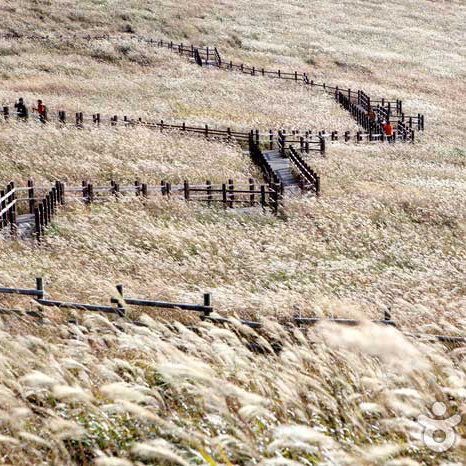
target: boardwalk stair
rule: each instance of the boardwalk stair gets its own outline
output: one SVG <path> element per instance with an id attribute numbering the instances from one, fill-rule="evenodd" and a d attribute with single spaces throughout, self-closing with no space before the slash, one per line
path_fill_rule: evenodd
<path id="1" fill-rule="evenodd" d="M 263 151 L 263 156 L 270 166 L 276 175 L 278 179 L 279 183 L 281 183 L 286 191 L 298 191 L 300 186 L 300 180 L 298 176 L 294 173 L 292 165 L 289 158 L 282 157 L 280 150 L 275 150 Z"/>

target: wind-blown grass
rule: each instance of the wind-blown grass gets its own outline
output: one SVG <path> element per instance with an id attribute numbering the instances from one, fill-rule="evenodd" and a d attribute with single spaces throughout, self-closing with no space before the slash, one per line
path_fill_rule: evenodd
<path id="1" fill-rule="evenodd" d="M 329 99 L 297 85 L 200 68 L 167 51 L 135 44 L 125 31 L 197 44 L 217 45 L 225 57 L 275 69 L 302 70 L 321 81 L 365 89 L 372 95 L 403 99 L 406 113 L 426 113 L 426 132 L 412 145 L 332 144 L 326 158 L 308 157 L 309 164 L 322 176 L 322 197 L 288 197 L 278 218 L 257 211 L 235 212 L 154 197 L 144 203 L 133 198 L 87 207 L 71 202 L 56 218 L 40 247 L 28 241 L 14 242 L 0 237 L 0 285 L 30 287 L 41 274 L 52 298 L 107 304 L 116 283 L 123 283 L 128 295 L 198 303 L 203 292 L 212 291 L 215 310 L 223 315 L 248 317 L 268 322 L 260 337 L 241 327 L 230 330 L 200 323 L 185 313 L 131 310 L 129 316 L 146 322 L 145 329 L 94 314 L 47 309 L 45 322 L 3 316 L 0 323 L 0 454 L 6 464 L 88 464 L 109 465 L 172 464 L 281 465 L 314 464 L 383 465 L 463 464 L 465 455 L 465 351 L 406 337 L 394 329 L 365 324 L 357 328 L 321 326 L 307 333 L 291 332 L 276 323 L 297 314 L 374 319 L 387 310 L 406 332 L 465 334 L 465 131 L 463 29 L 465 10 L 462 2 L 368 1 L 264 2 L 180 2 L 133 0 L 106 2 L 4 2 L 0 6 L 3 31 L 31 34 L 109 33 L 123 37 L 119 42 L 0 40 L 1 104 L 23 95 L 30 102 L 41 96 L 50 107 L 89 114 L 97 112 L 231 127 L 235 129 L 294 127 L 305 129 L 354 129 L 354 122 Z M 11 123 L 0 125 L 0 182 L 24 181 L 31 175 L 39 184 L 57 178 L 76 184 L 86 177 L 96 182 L 145 180 L 149 182 L 259 177 L 240 147 L 143 129 L 61 129 Z M 418 415 L 428 415 L 435 399 L 448 404 L 448 415 L 463 414 L 454 448 L 440 455 L 424 446 Z M 0 307 L 36 308 L 30 298 L 0 296 Z M 271 354 L 257 355 L 247 349 L 246 342 L 260 343 Z M 198 333 L 180 324 L 168 329 L 160 320 L 199 324 Z M 277 342 L 283 346 L 280 354 L 273 354 Z M 72 317 L 79 325 L 65 324 Z"/>

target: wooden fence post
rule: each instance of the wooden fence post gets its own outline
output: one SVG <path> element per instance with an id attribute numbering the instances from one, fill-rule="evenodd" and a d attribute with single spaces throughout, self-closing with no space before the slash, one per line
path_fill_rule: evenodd
<path id="1" fill-rule="evenodd" d="M 38 240 L 40 240 L 41 232 L 41 225 L 40 212 L 39 208 L 35 208 L 34 211 L 34 215 L 35 223 L 34 228 L 37 241 Z"/>
<path id="2" fill-rule="evenodd" d="M 29 208 L 29 213 L 33 215 L 35 208 L 35 199 L 34 181 L 30 178 L 27 183 L 28 189 L 28 194 L 29 202 L 28 200 Z"/>
<path id="3" fill-rule="evenodd" d="M 250 199 L 250 205 L 253 206 L 254 206 L 255 202 L 255 195 L 254 190 L 255 192 L 255 183 L 253 178 L 250 178 L 249 181 Z"/>
<path id="4" fill-rule="evenodd" d="M 223 183 L 222 186 L 222 199 L 224 207 L 226 208 L 227 204 L 227 187 L 225 183 Z"/>
<path id="5" fill-rule="evenodd" d="M 3 213 L 0 217 L 0 229 L 6 226 L 6 213 Z M 6 201 L 4 200 L 3 199 L 0 203 L 0 211 L 2 211 L 6 206 Z M 0 199 L 2 199 L 5 195 L 5 190 L 0 190 Z"/>
<path id="6" fill-rule="evenodd" d="M 282 157 L 285 157 L 286 153 L 285 155 L 286 140 L 286 136 L 284 133 L 280 132 L 280 143 L 281 141 L 280 148 L 280 153 Z"/>
<path id="7" fill-rule="evenodd" d="M 3 110 L 4 119 L 7 120 L 9 119 L 9 107 L 4 105 Z"/>
<path id="8" fill-rule="evenodd" d="M 263 208 L 265 208 L 266 204 L 266 192 L 265 185 L 261 185 L 260 188 L 260 203 Z"/>
<path id="9" fill-rule="evenodd" d="M 148 197 L 148 185 L 146 183 L 142 183 L 141 188 L 141 192 L 143 197 L 146 198 Z"/>
<path id="10" fill-rule="evenodd" d="M 63 205 L 65 204 L 65 184 L 62 182 L 58 182 L 58 184 L 60 192 L 60 204 Z"/>
<path id="11" fill-rule="evenodd" d="M 271 199 L 271 205 L 274 215 L 278 215 L 279 199 L 279 193 L 280 185 L 276 183 L 275 183 L 272 190 L 269 194 L 269 195 Z"/>
<path id="12" fill-rule="evenodd" d="M 207 180 L 206 183 L 207 198 L 208 202 L 208 206 L 210 207 L 212 202 L 212 184 L 210 180 Z"/>
<path id="13" fill-rule="evenodd" d="M 52 217 L 52 206 L 51 197 L 50 193 L 48 194 L 47 194 L 45 198 L 46 208 L 47 225 L 49 225 L 51 223 Z"/>
<path id="14" fill-rule="evenodd" d="M 45 228 L 44 230 L 45 224 L 45 218 L 44 205 L 42 201 L 39 205 L 38 209 L 39 211 L 39 226 L 38 233 L 39 237 L 43 236 L 44 234 Z"/>
<path id="15" fill-rule="evenodd" d="M 203 305 L 207 307 L 212 307 L 212 294 L 210 293 L 204 293 L 203 296 Z M 206 311 L 205 310 L 204 315 L 208 315 L 212 312 L 210 311 Z"/>
<path id="16" fill-rule="evenodd" d="M 229 194 L 230 192 L 229 199 L 230 199 L 229 203 L 229 207 L 232 208 L 234 207 L 234 201 L 235 197 L 234 192 L 234 183 L 232 179 L 230 179 L 228 180 L 229 188 Z"/>
<path id="17" fill-rule="evenodd" d="M 16 234 L 16 230 L 17 224 L 16 226 L 17 218 L 17 203 L 14 203 L 11 209 L 10 210 L 10 220 L 12 232 L 14 234 Z M 12 192 L 11 199 L 10 197 L 10 202 L 15 201 L 17 197 L 15 191 L 14 193 L 15 186 L 14 182 L 10 182 L 10 189 Z"/>
<path id="18" fill-rule="evenodd" d="M 190 199 L 190 194 L 189 183 L 186 179 L 184 182 L 184 199 L 187 201 L 191 200 Z"/>
<path id="19" fill-rule="evenodd" d="M 87 189 L 88 196 L 89 202 L 88 200 L 89 204 L 93 202 L 94 200 L 94 193 L 93 184 L 89 183 L 88 182 Z"/>
<path id="20" fill-rule="evenodd" d="M 49 193 L 51 212 L 51 218 L 56 214 L 57 200 L 56 188 L 54 186 Z"/>
<path id="21" fill-rule="evenodd" d="M 82 196 L 83 202 L 87 204 L 88 202 L 87 196 L 88 197 L 87 189 L 88 185 L 86 180 L 85 182 L 83 179 L 82 184 Z"/>
<path id="22" fill-rule="evenodd" d="M 320 151 L 321 155 L 324 155 L 325 153 L 326 146 L 326 142 L 324 137 L 320 137 Z"/>
<path id="23" fill-rule="evenodd" d="M 47 196 L 45 196 L 42 201 L 41 203 L 43 207 L 42 216 L 42 224 L 44 227 L 48 225 L 48 218 L 49 218 L 47 202 Z"/>

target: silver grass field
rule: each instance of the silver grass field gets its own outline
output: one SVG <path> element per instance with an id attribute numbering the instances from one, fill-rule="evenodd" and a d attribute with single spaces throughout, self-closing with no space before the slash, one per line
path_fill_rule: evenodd
<path id="1" fill-rule="evenodd" d="M 308 155 L 307 162 L 322 178 L 322 195 L 288 195 L 278 217 L 260 209 L 236 211 L 152 195 L 146 200 L 126 196 L 90 207 L 69 199 L 40 243 L 0 236 L 0 286 L 28 288 L 41 275 L 53 299 L 106 304 L 120 282 L 128 295 L 179 302 L 199 302 L 203 293 L 212 292 L 215 313 L 233 319 L 229 327 L 215 326 L 183 311 L 131 309 L 124 320 L 95 313 L 47 309 L 43 322 L 24 316 L 0 316 L 0 464 L 129 466 L 152 465 L 463 465 L 466 460 L 466 348 L 411 335 L 466 335 L 466 123 L 464 30 L 465 2 L 396 0 L 386 4 L 368 0 L 267 2 L 223 1 L 174 2 L 170 0 L 60 1 L 2 0 L 0 4 L 0 104 L 11 106 L 21 96 L 30 104 L 40 98 L 54 111 L 112 114 L 246 131 L 277 129 L 356 131 L 356 122 L 327 95 L 293 83 L 202 68 L 171 52 L 133 41 L 131 30 L 140 36 L 218 47 L 221 54 L 236 61 L 272 69 L 305 71 L 318 82 L 365 90 L 371 95 L 403 100 L 406 112 L 426 114 L 426 130 L 413 145 L 329 143 L 326 157 Z M 0 121 L 0 186 L 12 180 L 23 186 L 30 177 L 40 186 L 60 180 L 77 187 L 84 180 L 108 185 L 111 179 L 130 185 L 137 179 L 154 185 L 164 180 L 177 184 L 188 178 L 192 183 L 263 180 L 246 151 L 237 144 L 147 129 L 84 125 L 84 129 L 11 121 Z M 436 400 L 448 406 L 446 417 L 461 414 L 453 447 L 439 454 L 426 446 L 420 416 L 430 416 Z M 361 319 L 362 325 L 350 327 L 322 323 L 303 332 L 285 325 L 295 315 Z M 33 299 L 1 294 L 0 308 L 37 309 Z M 11 32 L 55 36 L 48 41 L 1 38 Z M 240 317 L 264 322 L 260 334 L 237 323 Z M 400 329 L 372 324 L 388 311 Z M 118 40 L 86 40 L 85 35 L 111 34 Z M 251 352 L 251 344 L 260 345 L 266 354 Z"/>

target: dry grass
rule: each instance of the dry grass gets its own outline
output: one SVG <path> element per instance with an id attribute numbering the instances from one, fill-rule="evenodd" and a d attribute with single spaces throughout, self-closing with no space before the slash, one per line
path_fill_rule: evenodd
<path id="1" fill-rule="evenodd" d="M 5 184 L 11 179 L 24 185 L 27 178 L 31 177 L 39 184 L 47 181 L 62 180 L 76 186 L 86 179 L 95 182 L 108 182 L 112 179 L 117 180 L 121 183 L 131 183 L 138 178 L 147 183 L 156 184 L 163 180 L 179 183 L 186 179 L 198 182 L 209 179 L 216 183 L 225 182 L 230 178 L 246 180 L 250 177 L 261 177 L 252 165 L 249 155 L 245 155 L 240 146 L 217 141 L 208 141 L 203 138 L 182 136 L 176 133 L 158 131 L 141 127 L 127 128 L 104 126 L 100 128 L 79 130 L 72 127 L 63 129 L 57 126 L 49 125 L 45 128 L 35 123 L 25 124 L 19 123 L 2 126 L 2 138 L 0 142 L 0 180 Z"/>
<path id="2" fill-rule="evenodd" d="M 117 282 L 124 283 L 129 295 L 198 302 L 202 292 L 213 291 L 215 306 L 222 314 L 281 319 L 294 314 L 378 318 L 385 309 L 408 331 L 464 334 L 466 251 L 464 57 L 461 41 L 466 10 L 462 2 L 302 2 L 199 2 L 188 4 L 135 0 L 122 2 L 2 2 L 2 31 L 124 34 L 129 25 L 141 35 L 219 46 L 224 55 L 258 65 L 304 70 L 316 78 L 404 101 L 406 111 L 426 113 L 427 132 L 416 145 L 332 145 L 326 159 L 310 158 L 309 163 L 322 175 L 322 197 L 288 198 L 281 218 L 255 212 L 245 215 L 154 198 L 145 204 L 123 200 L 103 206 L 70 206 L 55 221 L 42 247 L 0 240 L 0 284 L 30 286 L 35 276 L 44 275 L 52 297 L 107 303 Z M 465 455 L 464 419 L 455 448 L 444 454 L 433 453 L 422 444 L 417 417 L 428 413 L 434 399 L 448 402 L 451 412 L 465 413 L 465 352 L 407 339 L 394 330 L 365 325 L 358 329 L 320 328 L 308 335 L 290 335 L 274 323 L 263 332 L 268 341 L 279 341 L 285 346 L 279 355 L 266 357 L 250 353 L 242 343 L 255 338 L 244 328 L 235 332 L 203 325 L 199 335 L 180 326 L 176 332 L 144 316 L 149 328 L 140 329 L 124 323 L 125 333 L 96 314 L 79 317 L 82 327 L 63 325 L 65 314 L 49 310 L 49 326 L 12 318 L 1 321 L 0 451 L 6 464 L 260 464 L 264 465 L 327 464 L 374 465 L 463 464 Z M 51 107 L 143 116 L 241 128 L 295 126 L 313 129 L 352 129 L 353 123 L 332 101 L 294 85 L 199 68 L 170 53 L 124 41 L 118 44 L 101 42 L 44 43 L 0 40 L 1 99 L 9 104 L 14 97 L 43 98 Z M 42 182 L 62 177 L 76 184 L 83 178 L 130 181 L 139 176 L 151 182 L 161 180 L 244 178 L 257 175 L 239 147 L 139 129 L 61 130 L 12 124 L 0 126 L 0 182 L 32 176 Z M 28 299 L 0 297 L 1 306 L 29 307 Z"/>

